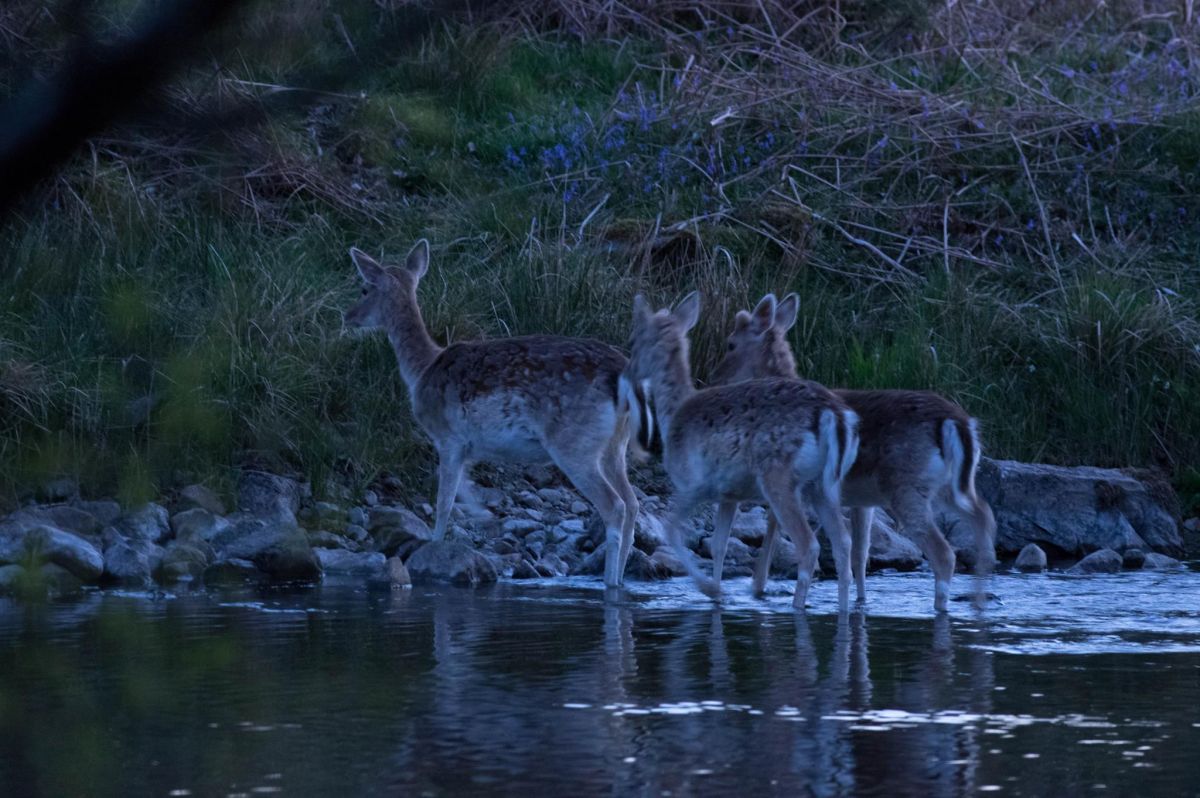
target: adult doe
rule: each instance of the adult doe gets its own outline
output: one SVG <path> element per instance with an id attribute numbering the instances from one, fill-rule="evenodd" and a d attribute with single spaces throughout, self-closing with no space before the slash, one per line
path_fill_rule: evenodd
<path id="1" fill-rule="evenodd" d="M 973 530 L 976 547 L 976 574 L 986 575 L 993 565 L 995 521 L 990 506 L 975 491 L 975 475 L 981 451 L 976 420 L 955 403 L 931 392 L 899 390 L 834 390 L 835 394 L 859 415 L 860 452 L 842 485 L 841 502 L 851 508 L 851 557 L 858 601 L 865 601 L 865 577 L 874 507 L 885 506 L 905 533 L 919 545 L 932 567 L 935 579 L 935 610 L 945 611 L 956 556 L 934 520 L 934 509 L 964 522 Z M 797 318 L 799 298 L 794 292 L 778 303 L 771 293 L 764 297 L 752 312 L 738 311 L 727 352 L 712 378 L 722 384 L 766 377 L 798 378 L 795 359 L 785 337 Z M 754 587 L 760 594 L 764 586 L 775 537 L 775 524 L 769 518 L 767 534 L 756 565 Z M 713 547 L 723 555 L 725 540 Z M 982 599 L 983 582 L 980 578 L 977 601 Z"/>
<path id="2" fill-rule="evenodd" d="M 423 321 L 417 299 L 417 286 L 429 267 L 429 245 L 423 239 L 414 246 L 402 266 L 385 266 L 355 247 L 349 253 L 363 281 L 362 298 L 344 315 L 347 328 L 384 329 L 394 350 L 416 421 L 433 442 L 439 461 L 434 539 L 443 539 L 464 470 L 476 461 L 555 464 L 595 507 L 606 527 L 605 585 L 619 586 L 632 544 L 638 501 L 626 474 L 626 451 L 630 433 L 628 409 L 617 407 L 617 383 L 627 359 L 615 348 L 595 340 L 541 335 L 455 343 L 443 348 L 433 341 Z"/>
<path id="3" fill-rule="evenodd" d="M 793 606 L 803 610 L 817 553 L 816 538 L 806 519 L 802 490 L 830 536 L 838 565 L 839 607 L 847 609 L 849 591 L 849 536 L 839 512 L 840 482 L 853 463 L 857 447 L 856 416 L 845 403 L 819 384 L 788 379 L 759 379 L 732 386 L 697 390 L 691 382 L 688 333 L 698 320 L 701 298 L 693 291 L 673 310 L 652 311 L 640 294 L 635 300 L 630 360 L 620 388 L 631 407 L 638 392 L 652 412 L 644 414 L 645 421 L 660 426 L 664 467 L 675 488 L 668 525 L 670 542 L 700 589 L 713 598 L 719 597 L 720 566 L 715 563 L 714 580 L 702 574 L 682 541 L 682 526 L 702 502 L 718 502 L 717 534 L 726 536 L 738 501 L 765 501 L 794 542 L 800 564 Z"/>

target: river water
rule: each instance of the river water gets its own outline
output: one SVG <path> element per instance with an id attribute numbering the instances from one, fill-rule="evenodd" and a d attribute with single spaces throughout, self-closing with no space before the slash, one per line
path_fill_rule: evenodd
<path id="1" fill-rule="evenodd" d="M 867 611 L 836 617 L 833 583 L 815 585 L 807 617 L 792 614 L 788 584 L 776 582 L 765 603 L 749 599 L 748 580 L 728 580 L 726 602 L 717 610 L 682 580 L 631 585 L 620 597 L 607 597 L 597 579 L 568 578 L 471 590 L 441 586 L 378 594 L 349 583 L 286 591 L 158 594 L 102 592 L 34 607 L 0 601 L 0 796 L 412 796 L 453 794 L 667 796 L 698 795 L 1200 795 L 1200 573 L 1180 571 L 1099 576 L 998 576 L 991 584 L 997 599 L 981 616 L 966 602 L 954 602 L 949 616 L 932 617 L 932 580 L 925 574 L 873 575 Z M 966 595 L 971 583 L 964 577 L 953 588 Z"/>

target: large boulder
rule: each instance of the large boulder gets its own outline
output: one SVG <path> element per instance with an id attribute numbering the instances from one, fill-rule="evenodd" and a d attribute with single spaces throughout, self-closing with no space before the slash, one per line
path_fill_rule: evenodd
<path id="1" fill-rule="evenodd" d="M 68 572 L 83 583 L 92 583 L 98 581 L 104 570 L 104 561 L 102 555 L 93 544 L 74 534 L 49 526 L 39 526 L 30 530 L 25 534 L 23 542 L 24 548 L 28 555 L 55 565 Z"/>
<path id="2" fill-rule="evenodd" d="M 490 560 L 469 546 L 457 541 L 445 540 L 426 543 L 416 550 L 405 563 L 411 578 L 416 581 L 448 582 L 473 586 L 496 581 L 498 574 Z"/>
<path id="3" fill-rule="evenodd" d="M 196 507 L 175 514 L 170 520 L 170 525 L 177 540 L 185 542 L 202 541 L 208 543 L 212 541 L 221 533 L 230 528 L 231 524 L 228 520 L 204 508 Z"/>
<path id="4" fill-rule="evenodd" d="M 148 503 L 138 508 L 128 512 L 116 519 L 113 523 L 113 527 L 124 536 L 131 539 L 142 540 L 160 544 L 170 537 L 171 531 L 169 520 L 169 515 L 166 508 L 154 503 Z"/>
<path id="5" fill-rule="evenodd" d="M 991 460 L 982 459 L 977 476 L 978 491 L 991 505 L 997 521 L 997 551 L 1011 557 L 1029 543 L 1069 556 L 1082 556 L 1102 548 L 1121 552 L 1132 547 L 1180 556 L 1183 551 L 1176 504 L 1169 484 L 1147 472 L 1130 469 L 1106 469 L 1090 467 L 1070 467 Z M 951 542 L 958 550 L 971 551 L 975 547 L 969 529 L 958 523 L 951 529 Z"/>
<path id="6" fill-rule="evenodd" d="M 432 531 L 424 521 L 406 508 L 393 506 L 377 506 L 370 509 L 368 517 L 368 530 L 373 540 L 373 549 L 392 557 L 403 546 L 414 541 L 425 543 L 432 541 Z"/>
<path id="7" fill-rule="evenodd" d="M 239 476 L 237 487 L 237 506 L 240 511 L 262 517 L 294 522 L 302 500 L 310 494 L 308 486 L 290 478 L 257 470 L 245 470 Z"/>
<path id="8" fill-rule="evenodd" d="M 661 556 L 657 561 L 636 547 L 631 549 L 623 576 L 628 579 L 639 581 L 650 581 L 668 578 L 674 575 L 669 565 Z M 600 576 L 604 574 L 607 555 L 607 546 L 600 546 L 575 566 L 572 574 Z M 668 547 L 663 547 L 658 550 L 666 552 Z"/>
<path id="9" fill-rule="evenodd" d="M 98 536 L 103 526 L 100 520 L 93 514 L 76 506 L 64 504 L 57 505 L 37 505 L 23 508 L 9 517 L 7 521 L 24 525 L 30 528 L 43 525 L 54 527 L 89 539 Z"/>
<path id="10" fill-rule="evenodd" d="M 104 580 L 130 586 L 146 586 L 151 582 L 152 576 L 162 559 L 163 551 L 158 545 L 147 541 L 121 539 L 113 542 L 104 549 Z"/>
<path id="11" fill-rule="evenodd" d="M 196 508 L 203 509 L 216 516 L 223 516 L 226 512 L 226 507 L 218 494 L 206 486 L 199 484 L 194 484 L 183 488 L 179 493 L 175 504 L 177 511 L 184 511 Z"/>
<path id="12" fill-rule="evenodd" d="M 1104 548 L 1091 553 L 1070 568 L 1066 573 L 1073 574 L 1087 574 L 1116 573 L 1121 570 L 1123 562 L 1122 556 L 1111 549 Z"/>
<path id="13" fill-rule="evenodd" d="M 211 549 L 202 541 L 189 542 L 173 541 L 165 550 L 154 575 L 160 582 L 167 583 L 201 577 L 211 560 Z"/>
<path id="14" fill-rule="evenodd" d="M 240 517 L 227 529 L 217 534 L 211 542 L 221 560 L 242 559 L 251 561 L 259 569 L 276 581 L 316 581 L 322 576 L 320 563 L 309 544 L 305 533 L 293 522 L 277 518 Z"/>
<path id="15" fill-rule="evenodd" d="M 1154 552 L 1145 555 L 1144 563 L 1142 567 L 1146 570 L 1172 570 L 1182 568 L 1183 564 L 1178 560 L 1169 556 Z"/>

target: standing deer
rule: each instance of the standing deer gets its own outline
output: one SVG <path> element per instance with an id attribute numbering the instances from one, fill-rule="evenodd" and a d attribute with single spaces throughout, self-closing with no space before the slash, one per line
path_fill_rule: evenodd
<path id="1" fill-rule="evenodd" d="M 859 415 L 860 451 L 841 488 L 842 503 L 851 508 L 851 557 L 858 601 L 865 601 L 865 577 L 874 507 L 886 506 L 902 530 L 918 544 L 930 563 L 935 577 L 935 611 L 946 611 L 956 555 L 934 521 L 934 508 L 968 524 L 974 533 L 977 552 L 976 573 L 985 576 L 993 566 L 995 521 L 990 507 L 975 491 L 975 475 L 981 451 L 976 420 L 955 403 L 930 392 L 899 390 L 834 390 L 835 394 Z M 713 374 L 713 381 L 724 384 L 766 377 L 797 379 L 796 361 L 785 336 L 796 321 L 800 299 L 794 292 L 778 303 L 770 293 L 750 312 L 738 311 L 726 355 Z M 762 594 L 776 534 L 774 519 L 769 518 L 767 534 L 755 568 L 754 592 Z M 713 547 L 723 556 L 727 538 Z M 976 601 L 982 601 L 983 579 L 979 580 Z"/>
<path id="2" fill-rule="evenodd" d="M 720 595 L 720 566 L 716 561 L 713 580 L 702 574 L 682 539 L 682 526 L 702 502 L 718 502 L 715 537 L 727 537 L 737 501 L 765 501 L 794 542 L 800 563 L 793 602 L 795 609 L 803 610 L 817 553 L 816 537 L 807 522 L 801 493 L 803 489 L 829 535 L 838 567 L 839 607 L 846 610 L 849 596 L 849 537 L 839 510 L 839 484 L 853 462 L 858 444 L 856 416 L 841 399 L 816 383 L 787 379 L 758 379 L 732 386 L 696 390 L 691 379 L 688 333 L 698 320 L 701 298 L 693 291 L 673 310 L 652 311 L 641 294 L 635 299 L 630 361 L 619 388 L 631 408 L 640 397 L 652 411 L 642 421 L 660 426 L 664 467 L 675 488 L 668 526 L 670 543 L 701 590 L 715 599 Z"/>
<path id="3" fill-rule="evenodd" d="M 626 450 L 630 435 L 629 412 L 617 404 L 617 382 L 627 360 L 616 348 L 594 340 L 541 335 L 455 343 L 443 349 L 432 340 L 423 321 L 417 299 L 417 286 L 429 267 L 429 245 L 423 238 L 413 247 L 402 266 L 384 266 L 356 247 L 349 253 L 363 281 L 362 298 L 344 316 L 347 329 L 384 329 L 394 350 L 416 421 L 432 441 L 439 458 L 434 540 L 444 539 L 450 514 L 465 469 L 477 461 L 555 464 L 596 509 L 606 527 L 605 585 L 619 586 L 632 544 L 638 501 L 626 474 Z"/>

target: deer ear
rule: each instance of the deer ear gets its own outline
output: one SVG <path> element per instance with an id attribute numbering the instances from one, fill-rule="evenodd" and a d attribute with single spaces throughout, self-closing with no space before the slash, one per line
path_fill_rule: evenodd
<path id="1" fill-rule="evenodd" d="M 794 293 L 790 293 L 779 302 L 776 309 L 774 321 L 775 326 L 784 332 L 790 330 L 795 324 L 798 316 L 799 304 L 800 300 L 798 294 Z"/>
<path id="2" fill-rule="evenodd" d="M 633 303 L 634 319 L 635 323 L 647 319 L 652 315 L 652 311 L 644 295 L 640 293 L 635 295 Z"/>
<path id="3" fill-rule="evenodd" d="M 681 326 L 684 332 L 691 330 L 697 322 L 699 317 L 701 296 L 699 291 L 692 291 L 676 307 L 672 314 L 676 320 Z"/>
<path id="4" fill-rule="evenodd" d="M 744 310 L 739 310 L 735 316 L 733 332 L 738 333 L 745 331 L 751 324 L 752 318 L 749 312 Z"/>
<path id="5" fill-rule="evenodd" d="M 774 320 L 776 312 L 777 301 L 774 294 L 767 294 L 760 301 L 751 314 L 752 320 L 752 327 L 756 334 L 760 334 L 766 332 L 770 327 Z"/>
<path id="6" fill-rule="evenodd" d="M 422 237 L 411 249 L 406 259 L 405 267 L 418 279 L 424 276 L 428 268 L 430 256 L 430 250 L 428 241 Z"/>
<path id="7" fill-rule="evenodd" d="M 349 252 L 351 258 L 363 280 L 371 285 L 379 285 L 385 274 L 384 268 L 372 257 L 356 247 L 352 247 Z"/>

